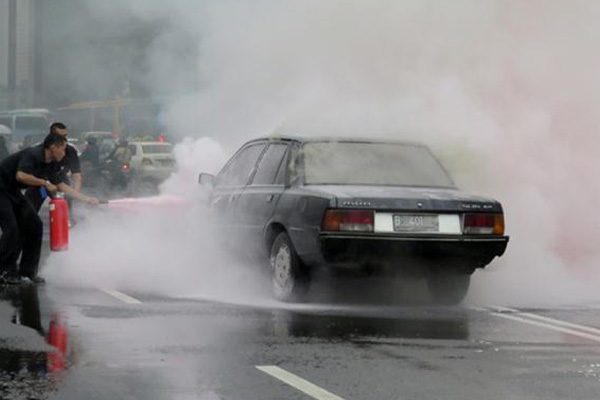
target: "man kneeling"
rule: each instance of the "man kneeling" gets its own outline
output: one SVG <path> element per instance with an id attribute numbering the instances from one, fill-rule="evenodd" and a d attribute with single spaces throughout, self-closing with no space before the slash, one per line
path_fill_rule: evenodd
<path id="1" fill-rule="evenodd" d="M 87 203 L 95 205 L 99 204 L 99 200 L 85 195 L 71 188 L 66 182 L 66 177 L 61 172 L 59 163 L 64 158 L 67 144 L 66 138 L 52 132 L 47 136 L 42 144 L 22 150 L 9 156 L 0 163 L 0 227 L 2 234 L 0 241 L 0 283 L 13 284 L 44 281 L 37 276 L 40 258 L 43 230 L 43 224 L 37 213 L 20 190 L 30 187 L 39 188 L 44 186 L 48 193 L 53 194 L 60 191 L 71 197 Z M 19 268 L 16 267 L 20 254 L 21 256 Z"/>

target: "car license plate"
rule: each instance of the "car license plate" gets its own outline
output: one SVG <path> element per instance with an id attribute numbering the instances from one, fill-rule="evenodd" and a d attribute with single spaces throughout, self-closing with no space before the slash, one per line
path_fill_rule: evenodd
<path id="1" fill-rule="evenodd" d="M 394 231 L 401 232 L 439 232 L 439 219 L 437 215 L 424 215 L 394 214 L 393 219 Z"/>

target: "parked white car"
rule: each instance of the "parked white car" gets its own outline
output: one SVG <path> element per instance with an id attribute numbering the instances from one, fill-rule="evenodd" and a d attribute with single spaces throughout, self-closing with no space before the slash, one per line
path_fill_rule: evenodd
<path id="1" fill-rule="evenodd" d="M 173 144 L 165 142 L 137 142 L 133 141 L 128 143 L 132 154 L 131 165 L 131 170 L 134 175 L 134 179 L 159 183 L 167 179 L 172 173 L 176 171 L 176 160 L 173 151 Z"/>

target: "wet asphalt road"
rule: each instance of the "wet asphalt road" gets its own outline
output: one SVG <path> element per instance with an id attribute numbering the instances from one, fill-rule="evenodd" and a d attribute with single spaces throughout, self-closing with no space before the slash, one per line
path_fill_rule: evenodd
<path id="1" fill-rule="evenodd" d="M 455 307 L 359 305 L 343 303 L 299 305 L 286 308 L 275 303 L 252 306 L 159 297 L 143 293 L 128 293 L 90 289 L 59 288 L 50 285 L 4 289 L 0 293 L 0 398 L 19 399 L 41 398 L 60 399 L 215 399 L 242 400 L 293 399 L 363 400 L 378 399 L 600 399 L 600 304 L 549 309 L 506 309 Z M 65 359 L 46 345 L 48 341 L 65 351 Z"/>

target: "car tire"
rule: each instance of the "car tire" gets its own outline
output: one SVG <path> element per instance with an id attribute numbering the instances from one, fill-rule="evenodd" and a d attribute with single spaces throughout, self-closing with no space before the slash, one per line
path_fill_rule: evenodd
<path id="1" fill-rule="evenodd" d="M 271 247 L 270 256 L 270 268 L 272 288 L 273 294 L 276 299 L 286 302 L 296 302 L 304 299 L 308 291 L 310 284 L 310 278 L 307 270 L 298 256 L 288 235 L 286 232 L 281 232 L 275 239 Z"/>
<path id="2" fill-rule="evenodd" d="M 463 274 L 454 272 L 443 272 L 437 271 L 429 275 L 427 279 L 427 286 L 430 297 L 434 303 L 445 305 L 455 305 L 461 303 L 464 299 L 469 289 L 471 276 L 470 274 Z"/>

